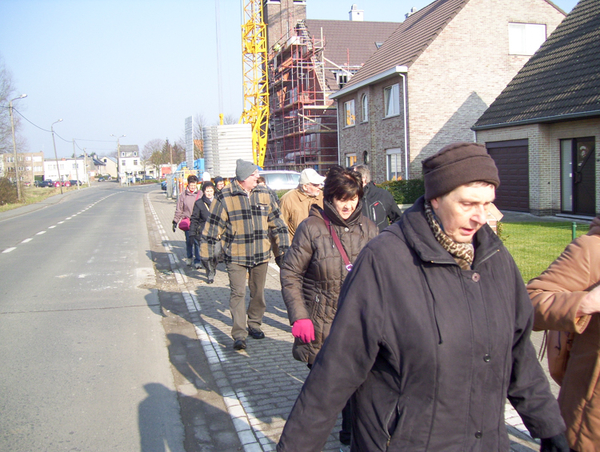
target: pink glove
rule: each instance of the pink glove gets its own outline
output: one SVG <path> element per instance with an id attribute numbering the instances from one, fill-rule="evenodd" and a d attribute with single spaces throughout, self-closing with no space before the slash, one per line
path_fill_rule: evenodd
<path id="1" fill-rule="evenodd" d="M 302 340 L 303 342 L 308 343 L 315 340 L 314 327 L 312 321 L 309 319 L 300 319 L 295 321 L 292 327 L 292 332 L 293 336 Z"/>

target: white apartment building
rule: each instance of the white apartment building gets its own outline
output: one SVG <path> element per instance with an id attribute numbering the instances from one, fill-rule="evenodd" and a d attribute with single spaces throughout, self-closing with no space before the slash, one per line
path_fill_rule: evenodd
<path id="1" fill-rule="evenodd" d="M 58 161 L 58 167 L 56 159 L 45 159 L 43 163 L 45 180 L 50 179 L 54 181 L 59 180 L 78 180 L 84 183 L 88 183 L 88 174 L 85 167 L 85 158 L 64 158 L 59 160 Z"/>

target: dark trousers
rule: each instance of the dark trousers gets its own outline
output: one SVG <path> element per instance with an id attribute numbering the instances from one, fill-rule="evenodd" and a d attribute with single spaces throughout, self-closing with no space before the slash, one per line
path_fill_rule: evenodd
<path id="1" fill-rule="evenodd" d="M 184 231 L 185 235 L 186 243 L 186 253 L 187 251 L 186 257 L 189 259 L 193 258 L 193 263 L 200 263 L 200 254 L 198 242 L 194 239 L 190 237 L 190 230 Z"/>
<path id="2" fill-rule="evenodd" d="M 230 311 L 232 316 L 233 324 L 231 333 L 234 340 L 247 338 L 247 333 L 246 326 L 259 330 L 261 329 L 263 315 L 266 309 L 266 303 L 264 295 L 264 290 L 268 266 L 268 262 L 251 267 L 246 267 L 232 263 L 227 263 L 227 268 L 230 284 Z M 247 310 L 245 305 L 246 287 L 246 278 L 248 281 L 248 285 L 250 292 L 250 301 Z"/>

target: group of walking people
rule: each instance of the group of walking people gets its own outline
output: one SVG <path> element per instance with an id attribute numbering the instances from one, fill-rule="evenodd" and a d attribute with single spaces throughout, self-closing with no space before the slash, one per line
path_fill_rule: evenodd
<path id="1" fill-rule="evenodd" d="M 235 180 L 205 206 L 200 255 L 215 258 L 221 245 L 231 287 L 230 306 L 235 351 L 247 348 L 246 337 L 265 338 L 261 325 L 266 306 L 264 292 L 267 264 L 273 249 L 280 272 L 282 292 L 294 338 L 292 355 L 311 369 L 283 430 L 277 451 L 321 451 L 340 411 L 342 416 L 341 451 L 509 451 L 509 441 L 504 419 L 504 407 L 507 397 L 534 438 L 541 438 L 541 452 L 600 451 L 600 364 L 600 266 L 600 218 L 596 219 L 589 235 L 574 242 L 546 272 L 525 286 L 513 258 L 486 222 L 500 181 L 495 163 L 482 144 L 455 142 L 422 162 L 425 192 L 402 216 L 390 193 L 373 185 L 367 166 L 348 168 L 333 166 L 324 178 L 310 168 L 302 172 L 299 185 L 277 201 L 267 188 L 258 184 L 258 167 L 238 159 Z M 530 339 L 532 329 L 558 329 L 575 333 L 565 379 L 557 403 Z M 250 290 L 250 304 L 245 308 L 246 279 Z"/>

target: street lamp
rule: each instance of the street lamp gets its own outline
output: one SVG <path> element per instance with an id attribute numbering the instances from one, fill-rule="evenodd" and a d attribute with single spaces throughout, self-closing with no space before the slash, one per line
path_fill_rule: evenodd
<path id="1" fill-rule="evenodd" d="M 9 101 L 9 110 L 11 122 L 12 135 L 13 143 L 13 152 L 14 160 L 15 176 L 17 187 L 17 192 L 18 202 L 21 202 L 22 198 L 20 180 L 19 182 L 18 167 L 17 156 L 15 135 L 13 113 L 13 106 L 12 101 L 20 99 L 27 97 L 27 94 L 22 94 L 22 95 Z"/>
<path id="2" fill-rule="evenodd" d="M 55 157 L 57 168 L 58 178 L 61 194 L 63 194 L 62 183 L 60 173 L 58 160 L 56 148 L 55 144 L 55 140 L 53 126 L 55 124 L 63 121 L 63 119 L 60 119 L 51 124 L 51 129 L 53 142 Z"/>
<path id="3" fill-rule="evenodd" d="M 118 137 L 116 135 L 112 134 L 111 135 L 111 136 L 117 138 L 117 179 L 118 183 L 121 183 L 121 179 L 120 162 L 120 145 L 119 141 L 121 137 L 126 137 L 126 135 L 122 135 Z"/>

